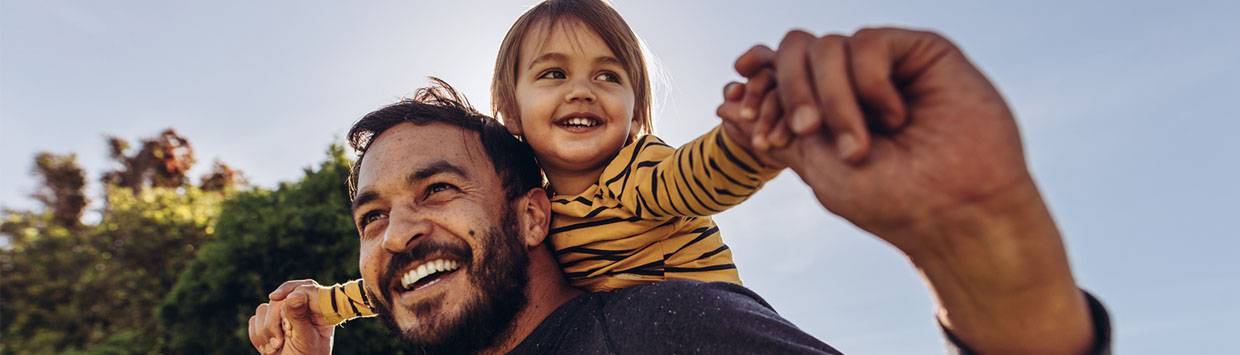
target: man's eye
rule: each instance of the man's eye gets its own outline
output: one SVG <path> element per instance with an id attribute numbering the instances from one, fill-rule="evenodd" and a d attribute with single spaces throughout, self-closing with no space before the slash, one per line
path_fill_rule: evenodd
<path id="1" fill-rule="evenodd" d="M 361 229 L 365 229 L 369 225 L 374 222 L 378 221 L 383 218 L 386 218 L 386 214 L 380 211 L 371 211 L 362 216 L 360 224 Z"/>
<path id="2" fill-rule="evenodd" d="M 561 70 L 556 69 L 552 69 L 544 72 L 537 78 L 542 79 L 566 79 L 566 74 Z"/>
<path id="3" fill-rule="evenodd" d="M 456 186 L 446 183 L 437 183 L 427 186 L 426 194 L 429 198 L 429 196 L 437 193 L 456 189 Z"/>
<path id="4" fill-rule="evenodd" d="M 616 74 L 611 72 L 603 72 L 596 75 L 595 80 L 599 80 L 612 82 L 619 83 L 621 78 Z"/>

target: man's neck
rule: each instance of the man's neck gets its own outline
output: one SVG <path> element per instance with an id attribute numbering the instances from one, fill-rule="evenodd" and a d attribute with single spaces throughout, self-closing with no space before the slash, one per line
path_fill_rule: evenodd
<path id="1" fill-rule="evenodd" d="M 582 294 L 581 290 L 571 287 L 566 281 L 558 264 L 545 245 L 539 245 L 530 251 L 529 275 L 529 282 L 526 287 L 527 305 L 516 315 L 513 325 L 503 340 L 499 341 L 495 347 L 482 351 L 483 354 L 504 354 L 510 352 L 535 330 L 548 316 L 565 303 Z"/>

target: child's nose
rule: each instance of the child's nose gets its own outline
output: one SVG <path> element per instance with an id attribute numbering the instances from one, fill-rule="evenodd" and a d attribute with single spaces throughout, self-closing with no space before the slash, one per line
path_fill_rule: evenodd
<path id="1" fill-rule="evenodd" d="M 580 101 L 591 102 L 595 101 L 595 95 L 591 83 L 585 80 L 574 80 L 565 98 L 566 102 Z"/>

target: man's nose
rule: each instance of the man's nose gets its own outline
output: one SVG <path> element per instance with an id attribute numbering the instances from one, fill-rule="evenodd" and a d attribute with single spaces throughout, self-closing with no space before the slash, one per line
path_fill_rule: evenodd
<path id="1" fill-rule="evenodd" d="M 430 234 L 435 226 L 428 219 L 407 213 L 394 213 L 390 218 L 388 227 L 385 232 L 382 244 L 385 249 L 393 253 L 398 253 L 405 252 L 412 249 L 420 238 Z"/>
<path id="2" fill-rule="evenodd" d="M 569 103 L 576 101 L 594 102 L 595 98 L 594 87 L 589 78 L 576 78 L 571 81 L 569 91 L 565 97 L 565 101 Z"/>

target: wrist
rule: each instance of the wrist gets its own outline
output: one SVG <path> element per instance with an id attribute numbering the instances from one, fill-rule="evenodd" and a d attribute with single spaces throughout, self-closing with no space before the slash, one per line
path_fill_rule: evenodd
<path id="1" fill-rule="evenodd" d="M 1093 334 L 1084 301 L 1072 275 L 1060 234 L 1035 185 L 1029 179 L 987 197 L 959 207 L 942 211 L 916 229 L 915 247 L 902 248 L 927 281 L 940 306 L 938 316 L 943 325 L 980 353 L 999 352 L 1071 353 L 1090 346 Z"/>

